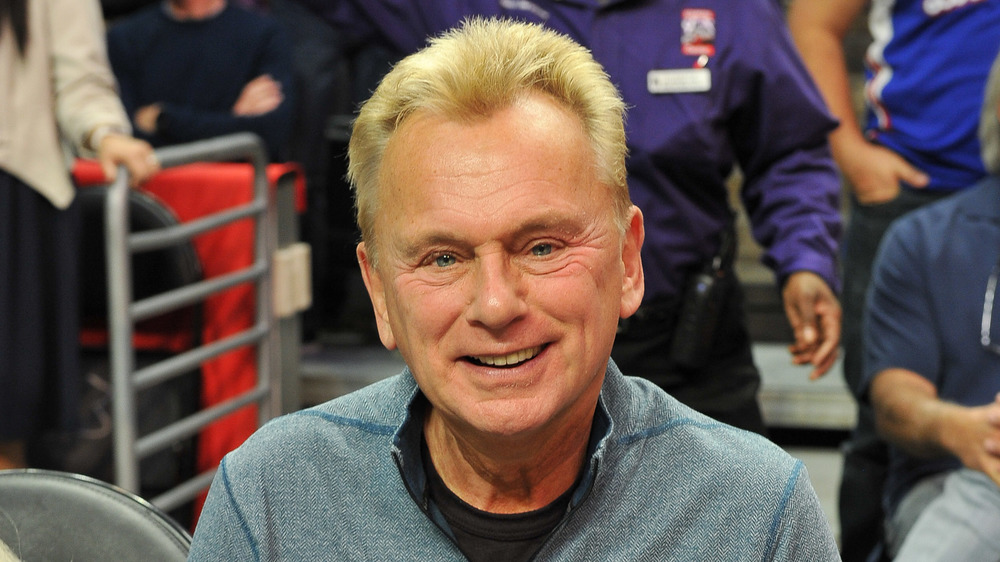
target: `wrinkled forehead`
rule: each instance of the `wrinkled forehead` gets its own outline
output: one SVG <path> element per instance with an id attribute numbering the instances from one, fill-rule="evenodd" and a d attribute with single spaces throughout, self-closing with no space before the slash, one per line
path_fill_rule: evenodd
<path id="1" fill-rule="evenodd" d="M 429 113 L 415 115 L 400 126 L 385 151 L 379 176 L 380 196 L 379 213 L 374 219 L 384 227 L 392 228 L 421 219 L 467 218 L 484 226 L 500 216 L 515 218 L 532 217 L 531 223 L 545 223 L 545 213 L 562 216 L 580 215 L 591 220 L 614 214 L 610 188 L 600 180 L 594 157 L 578 117 L 542 99 L 506 110 L 484 119 L 458 120 Z"/>

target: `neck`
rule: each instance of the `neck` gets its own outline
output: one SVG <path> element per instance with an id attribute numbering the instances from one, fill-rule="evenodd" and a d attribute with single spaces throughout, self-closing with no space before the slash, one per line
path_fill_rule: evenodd
<path id="1" fill-rule="evenodd" d="M 590 423 L 583 427 L 573 427 L 547 435 L 526 437 L 504 437 L 473 435 L 458 431 L 432 408 L 427 418 L 424 429 L 430 455 L 435 468 L 448 488 L 465 502 L 481 510 L 493 513 L 521 513 L 542 508 L 558 498 L 574 484 L 586 460 L 586 453 L 590 435 Z"/>
<path id="2" fill-rule="evenodd" d="M 168 0 L 167 5 L 171 13 L 175 18 L 183 20 L 197 20 L 209 18 L 219 13 L 226 7 L 227 0 Z"/>

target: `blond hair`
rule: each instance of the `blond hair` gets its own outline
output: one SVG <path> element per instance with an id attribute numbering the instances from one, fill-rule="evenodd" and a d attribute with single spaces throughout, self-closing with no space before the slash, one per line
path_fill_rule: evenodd
<path id="1" fill-rule="evenodd" d="M 428 46 L 397 63 L 362 107 L 354 123 L 348 151 L 348 178 L 354 190 L 358 225 L 370 252 L 376 251 L 374 224 L 380 203 L 378 193 L 379 170 L 387 143 L 400 124 L 414 112 L 427 110 L 450 119 L 465 120 L 489 116 L 512 105 L 529 92 L 539 91 L 547 94 L 579 116 L 592 148 L 599 177 L 611 190 L 615 223 L 624 231 L 631 206 L 626 181 L 625 159 L 624 104 L 619 93 L 604 71 L 587 50 L 567 37 L 537 25 L 506 20 L 474 18 L 431 40 Z"/>
<path id="2" fill-rule="evenodd" d="M 0 562 L 20 562 L 20 560 L 10 548 L 6 544 L 3 540 L 0 540 Z"/>
<path id="3" fill-rule="evenodd" d="M 987 172 L 994 175 L 1000 174 L 1000 121 L 998 121 L 998 108 L 1000 108 L 1000 55 L 994 61 L 987 79 L 981 111 L 978 132 L 981 148 L 981 158 Z"/>

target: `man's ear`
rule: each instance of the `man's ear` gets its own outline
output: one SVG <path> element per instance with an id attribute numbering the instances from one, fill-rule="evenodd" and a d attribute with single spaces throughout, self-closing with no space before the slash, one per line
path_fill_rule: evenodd
<path id="1" fill-rule="evenodd" d="M 389 321 L 386 302 L 385 285 L 378 271 L 373 265 L 364 241 L 360 242 L 355 250 L 366 288 L 373 306 L 378 330 L 381 341 L 386 348 L 391 350 L 396 348 L 396 342 Z"/>
<path id="2" fill-rule="evenodd" d="M 627 229 L 625 234 L 622 252 L 622 258 L 624 269 L 620 317 L 625 318 L 631 316 L 638 309 L 644 294 L 644 277 L 641 259 L 641 250 L 644 239 L 644 226 L 642 213 L 639 208 L 633 205 Z"/>

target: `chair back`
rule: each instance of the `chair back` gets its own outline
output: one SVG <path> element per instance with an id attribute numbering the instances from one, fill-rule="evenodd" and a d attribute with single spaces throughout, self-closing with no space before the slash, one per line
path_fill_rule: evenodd
<path id="1" fill-rule="evenodd" d="M 80 300 L 81 322 L 85 330 L 107 330 L 108 307 L 108 284 L 106 270 L 104 207 L 109 188 L 105 184 L 78 190 L 78 204 L 82 208 L 83 224 L 81 236 L 81 289 Z M 176 245 L 138 254 L 133 257 L 132 278 L 132 296 L 135 301 L 197 282 L 203 278 L 202 269 L 192 242 L 187 241 Z M 179 221 L 167 206 L 148 193 L 134 189 L 127 192 L 131 232 L 140 232 L 177 225 Z M 191 331 L 192 347 L 201 338 L 196 332 L 201 329 L 200 315 L 195 306 L 169 313 L 170 318 L 158 317 L 147 323 L 151 332 L 166 329 Z M 144 331 L 141 325 L 137 330 Z"/>
<path id="2" fill-rule="evenodd" d="M 27 469 L 0 471 L 0 539 L 18 559 L 25 561 L 38 560 L 72 560 L 76 562 L 135 561 L 152 562 L 185 561 L 190 547 L 191 537 L 182 527 L 153 505 L 137 496 L 101 481 L 67 472 Z"/>

